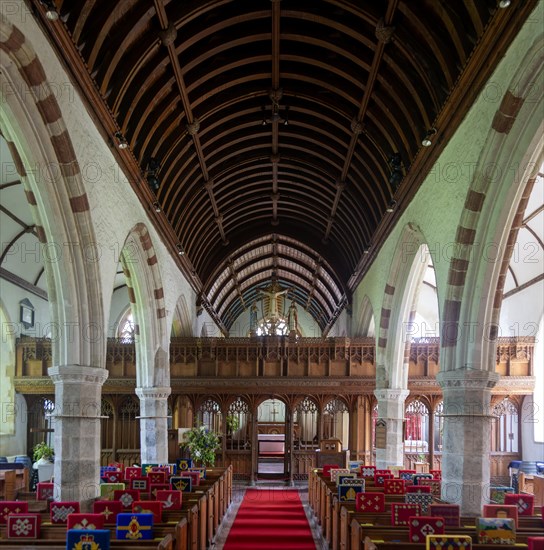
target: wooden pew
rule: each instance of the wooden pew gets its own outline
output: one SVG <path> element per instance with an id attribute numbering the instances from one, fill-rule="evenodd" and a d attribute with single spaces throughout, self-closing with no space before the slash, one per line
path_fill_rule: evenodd
<path id="1" fill-rule="evenodd" d="M 18 491 L 24 490 L 28 491 L 28 469 L 23 467 L 24 468 L 5 469 L 0 471 L 0 500 L 15 500 Z"/>
<path id="2" fill-rule="evenodd" d="M 363 541 L 355 548 L 361 548 L 365 550 L 425 550 L 426 546 L 425 543 L 417 543 L 386 541 L 372 541 L 369 537 L 365 537 Z M 513 545 L 479 544 L 472 542 L 472 550 L 520 550 L 520 546 Z"/>

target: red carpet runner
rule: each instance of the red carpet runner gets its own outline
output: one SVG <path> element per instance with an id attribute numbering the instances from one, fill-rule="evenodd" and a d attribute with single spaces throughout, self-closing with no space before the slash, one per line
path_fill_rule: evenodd
<path id="1" fill-rule="evenodd" d="M 297 490 L 293 489 L 248 489 L 246 492 L 224 546 L 224 550 L 315 550 L 316 546 Z"/>

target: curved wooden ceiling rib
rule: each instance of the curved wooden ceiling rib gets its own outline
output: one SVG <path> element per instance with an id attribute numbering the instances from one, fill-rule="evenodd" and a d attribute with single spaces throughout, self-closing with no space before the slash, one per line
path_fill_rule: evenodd
<path id="1" fill-rule="evenodd" d="M 277 232 L 309 248 L 329 266 L 323 272 L 342 289 L 331 293 L 333 304 L 317 286 L 327 284 L 324 277 L 310 278 L 313 266 L 296 258 L 295 247 L 292 256 L 274 254 L 273 267 L 295 281 L 297 302 L 315 312 L 322 328 L 336 316 L 348 293 L 348 281 L 359 267 L 363 253 L 387 215 L 386 209 L 398 186 L 391 178 L 390 155 L 400 154 L 404 176 L 421 150 L 421 139 L 432 126 L 497 10 L 496 0 L 465 0 L 456 4 L 425 0 L 416 8 L 405 0 L 390 0 L 382 4 L 352 0 L 192 0 L 184 3 L 171 0 L 127 0 L 112 7 L 106 0 L 56 0 L 63 21 L 140 166 L 143 173 L 151 157 L 160 162 L 158 202 L 208 294 L 213 280 L 228 269 L 228 262 Z M 212 308 L 220 307 L 229 323 L 256 289 L 244 284 L 258 274 L 258 284 L 266 284 L 266 273 L 260 266 L 233 284 L 234 296 L 223 310 L 224 297 L 217 303 L 217 290 L 207 296 Z M 272 88 L 281 88 L 280 116 L 288 106 L 289 126 L 261 125 L 263 115 L 270 117 Z M 197 134 L 189 133 L 187 123 L 199 120 Z"/>

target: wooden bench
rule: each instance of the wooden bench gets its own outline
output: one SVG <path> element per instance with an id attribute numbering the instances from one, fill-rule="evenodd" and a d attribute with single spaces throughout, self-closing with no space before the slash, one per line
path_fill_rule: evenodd
<path id="1" fill-rule="evenodd" d="M 28 469 L 23 467 L 19 468 L 0 470 L 0 500 L 15 500 L 18 491 L 28 491 Z"/>

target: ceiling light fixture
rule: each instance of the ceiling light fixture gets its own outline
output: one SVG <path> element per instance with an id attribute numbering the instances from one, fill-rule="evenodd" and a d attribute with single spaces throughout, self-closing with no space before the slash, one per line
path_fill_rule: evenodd
<path id="1" fill-rule="evenodd" d="M 186 254 L 185 253 L 184 249 L 180 243 L 179 243 L 175 246 L 177 247 L 178 255 L 182 256 L 182 255 Z"/>
<path id="2" fill-rule="evenodd" d="M 394 212 L 395 209 L 397 205 L 396 199 L 395 201 L 393 198 L 387 207 L 385 212 L 390 213 Z"/>
<path id="3" fill-rule="evenodd" d="M 429 129 L 421 143 L 423 147 L 430 147 L 432 144 L 432 138 L 437 134 L 437 130 L 433 127 L 433 128 Z"/>
<path id="4" fill-rule="evenodd" d="M 499 8 L 503 8 L 502 9 L 509 7 L 511 4 L 511 0 L 500 0 L 498 3 Z"/>
<path id="5" fill-rule="evenodd" d="M 160 181 L 157 176 L 157 173 L 160 169 L 160 165 L 158 161 L 154 158 L 150 158 L 147 167 L 145 175 L 148 183 L 152 190 L 156 193 L 159 189 L 160 185 Z"/>
<path id="6" fill-rule="evenodd" d="M 370 246 L 366 246 L 363 251 L 364 254 L 369 254 L 370 250 Z"/>
<path id="7" fill-rule="evenodd" d="M 119 149 L 124 149 L 128 148 L 128 143 L 127 141 L 121 133 L 122 132 L 115 132 L 115 137 L 117 141 L 117 145 Z"/>
<path id="8" fill-rule="evenodd" d="M 269 96 L 272 104 L 268 117 L 267 108 L 264 104 L 261 108 L 262 112 L 262 120 L 261 125 L 265 126 L 269 124 L 276 123 L 282 124 L 285 126 L 289 125 L 288 114 L 289 106 L 283 106 L 283 117 L 281 111 L 282 107 L 279 103 L 283 96 L 283 90 L 281 88 L 270 91 Z"/>
<path id="9" fill-rule="evenodd" d="M 162 210 L 160 203 L 157 200 L 155 203 L 154 201 L 152 205 L 155 211 L 155 212 L 160 213 Z"/>
<path id="10" fill-rule="evenodd" d="M 44 6 L 46 11 L 45 14 L 47 18 L 51 21 L 55 21 L 59 19 L 59 14 L 55 5 L 53 1 L 51 0 L 40 0 L 40 3 Z"/>

